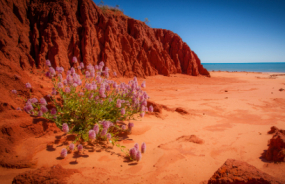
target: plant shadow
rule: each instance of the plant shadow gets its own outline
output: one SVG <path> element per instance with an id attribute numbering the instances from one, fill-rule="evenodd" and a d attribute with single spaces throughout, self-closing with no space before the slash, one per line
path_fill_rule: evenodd
<path id="1" fill-rule="evenodd" d="M 48 144 L 46 147 L 46 150 L 52 152 L 50 151 L 55 151 L 56 150 L 53 146 L 52 144 Z"/>

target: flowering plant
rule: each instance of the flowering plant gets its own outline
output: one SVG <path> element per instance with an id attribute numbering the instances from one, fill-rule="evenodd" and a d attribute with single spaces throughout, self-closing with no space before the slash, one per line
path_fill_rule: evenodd
<path id="1" fill-rule="evenodd" d="M 115 81 L 109 80 L 109 71 L 108 67 L 104 67 L 103 61 L 94 66 L 90 64 L 85 68 L 84 64 L 81 62 L 77 68 L 72 67 L 66 73 L 66 78 L 63 79 L 64 68 L 60 67 L 52 68 L 49 59 L 45 64 L 50 68 L 46 75 L 52 80 L 54 88 L 48 98 L 42 98 L 38 100 L 37 98 L 31 98 L 27 100 L 24 109 L 27 113 L 45 118 L 54 121 L 57 126 L 65 133 L 76 134 L 76 137 L 73 143 L 71 143 L 67 149 L 70 151 L 74 151 L 74 144 L 78 141 L 90 142 L 107 140 L 114 145 L 118 139 L 117 135 L 123 132 L 130 133 L 134 125 L 133 123 L 128 123 L 128 128 L 124 125 L 120 127 L 117 122 L 133 119 L 135 115 L 139 114 L 142 118 L 146 112 L 153 111 L 153 106 L 147 107 L 147 99 L 149 98 L 146 92 L 141 89 L 146 87 L 145 81 L 139 87 L 136 77 L 127 84 L 123 83 L 117 84 Z M 66 157 L 67 151 L 65 147 L 61 153 L 62 157 Z M 76 148 L 79 152 L 83 148 L 80 143 Z M 72 57 L 73 64 L 77 63 L 77 57 Z M 82 72 L 83 78 L 75 72 L 76 70 Z M 31 84 L 27 82 L 26 87 L 31 88 Z M 51 102 L 49 110 L 47 100 Z M 16 94 L 17 90 L 12 90 L 12 93 Z M 118 147 L 125 148 L 117 144 Z"/>

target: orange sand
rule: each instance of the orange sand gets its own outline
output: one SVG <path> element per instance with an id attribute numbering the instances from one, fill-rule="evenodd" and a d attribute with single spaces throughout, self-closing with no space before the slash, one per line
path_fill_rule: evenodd
<path id="1" fill-rule="evenodd" d="M 54 145 L 55 151 L 49 151 L 45 148 L 46 144 L 34 154 L 33 160 L 38 161 L 35 169 L 44 166 L 59 164 L 66 168 L 78 169 L 80 173 L 73 174 L 66 182 L 71 183 L 143 183 L 199 183 L 210 178 L 219 167 L 229 158 L 244 161 L 273 176 L 285 180 L 285 163 L 280 164 L 268 163 L 260 158 L 261 154 L 267 149 L 267 142 L 273 136 L 267 134 L 271 126 L 275 126 L 281 129 L 285 129 L 285 91 L 279 91 L 280 88 L 285 88 L 285 75 L 270 77 L 270 73 L 222 72 L 211 72 L 211 78 L 201 76 L 197 77 L 177 74 L 170 77 L 160 76 L 154 76 L 139 80 L 140 84 L 144 79 L 147 86 L 146 91 L 151 98 L 149 99 L 158 104 L 162 104 L 170 108 L 180 107 L 190 114 L 185 114 L 163 109 L 160 115 L 147 115 L 142 119 L 135 121 L 133 133 L 120 143 L 130 149 L 136 143 L 145 142 L 147 147 L 146 153 L 142 155 L 142 159 L 139 163 L 133 162 L 128 162 L 118 148 L 104 148 L 86 149 L 83 156 L 76 159 L 70 154 L 63 160 L 57 159 L 62 148 L 67 145 Z M 8 169 L 0 168 L 0 183 L 10 183 L 16 175 L 32 169 Z M 204 141 L 192 143 L 189 138 L 192 134 Z M 44 138 L 43 142 L 54 141 L 55 136 Z M 115 81 L 130 81 L 125 78 L 120 78 Z"/>

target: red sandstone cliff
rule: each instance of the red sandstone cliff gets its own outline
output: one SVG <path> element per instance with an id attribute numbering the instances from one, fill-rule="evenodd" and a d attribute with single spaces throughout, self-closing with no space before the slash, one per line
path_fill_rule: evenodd
<path id="1" fill-rule="evenodd" d="M 178 35 L 170 31 L 161 29 L 152 29 L 142 22 L 128 17 L 122 14 L 116 15 L 113 13 L 103 13 L 101 9 L 91 0 L 25 0 L 1 0 L 0 5 L 1 19 L 0 30 L 0 35 L 1 65 L 7 67 L 11 66 L 21 68 L 25 70 L 35 68 L 41 68 L 44 64 L 46 59 L 50 60 L 53 66 L 62 66 L 67 69 L 71 66 L 71 58 L 75 56 L 86 64 L 90 63 L 93 64 L 103 60 L 112 71 L 116 71 L 119 76 L 125 76 L 130 77 L 135 75 L 141 77 L 159 74 L 166 75 L 174 73 L 182 73 L 196 76 L 200 74 L 209 76 L 209 73 L 203 68 L 198 57 Z"/>
<path id="2" fill-rule="evenodd" d="M 24 91 L 24 84 L 33 80 L 28 76 L 40 71 L 36 70 L 44 67 L 46 58 L 50 60 L 53 67 L 62 66 L 67 70 L 72 65 L 71 60 L 74 55 L 85 64 L 94 64 L 103 60 L 108 67 L 120 76 L 132 77 L 135 76 L 141 77 L 154 75 L 158 74 L 167 75 L 175 73 L 182 73 L 195 76 L 200 74 L 209 76 L 208 71 L 202 66 L 198 57 L 178 35 L 170 31 L 161 29 L 152 29 L 142 22 L 128 17 L 119 12 L 115 13 L 111 11 L 104 12 L 91 0 L 0 0 L 0 89 L 1 93 L 0 98 L 0 112 L 4 109 L 10 109 L 17 105 L 10 93 L 12 89 L 21 89 L 27 96 L 27 91 Z"/>

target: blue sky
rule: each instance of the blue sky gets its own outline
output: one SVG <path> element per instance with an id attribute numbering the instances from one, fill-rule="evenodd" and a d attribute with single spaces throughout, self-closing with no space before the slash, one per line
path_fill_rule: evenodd
<path id="1" fill-rule="evenodd" d="M 105 0 L 104 3 L 111 6 L 119 5 L 127 16 L 140 20 L 149 19 L 149 25 L 153 28 L 159 28 L 171 30 L 179 35 L 183 41 L 187 43 L 194 52 L 196 52 L 202 63 L 235 63 L 258 62 L 285 62 L 285 0 L 170 0 L 145 0 L 141 1 L 137 0 Z M 94 0 L 95 4 L 99 4 L 100 0 Z"/>

